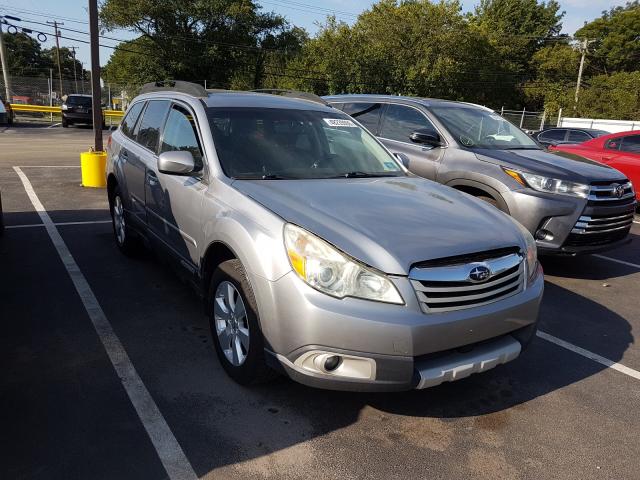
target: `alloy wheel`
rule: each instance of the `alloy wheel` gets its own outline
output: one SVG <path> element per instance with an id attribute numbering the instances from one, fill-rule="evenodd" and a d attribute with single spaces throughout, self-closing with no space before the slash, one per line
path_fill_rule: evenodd
<path id="1" fill-rule="evenodd" d="M 216 290 L 214 302 L 214 313 L 216 333 L 218 338 L 219 343 L 226 358 L 234 366 L 241 366 L 245 361 L 248 354 L 250 338 L 248 319 L 244 301 L 239 291 L 231 282 L 223 281 L 218 286 Z"/>

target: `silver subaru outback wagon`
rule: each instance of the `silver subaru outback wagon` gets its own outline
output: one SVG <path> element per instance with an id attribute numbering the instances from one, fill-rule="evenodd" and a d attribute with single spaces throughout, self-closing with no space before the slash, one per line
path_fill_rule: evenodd
<path id="1" fill-rule="evenodd" d="M 515 359 L 534 336 L 544 280 L 532 236 L 518 223 L 492 207 L 458 191 L 413 175 L 374 137 L 346 114 L 309 95 L 208 91 L 185 82 L 145 86 L 108 142 L 108 195 L 116 243 L 125 254 L 135 254 L 142 243 L 162 251 L 202 294 L 218 357 L 227 374 L 243 385 L 269 378 L 276 370 L 306 385 L 343 390 L 382 391 L 424 388 L 465 377 Z"/>

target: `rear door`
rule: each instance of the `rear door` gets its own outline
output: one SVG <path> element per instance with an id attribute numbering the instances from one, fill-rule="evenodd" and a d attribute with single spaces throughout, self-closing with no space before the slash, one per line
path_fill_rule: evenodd
<path id="1" fill-rule="evenodd" d="M 384 112 L 378 137 L 391 152 L 399 154 L 408 160 L 408 167 L 413 173 L 432 180 L 436 179 L 437 172 L 444 152 L 443 148 L 412 143 L 409 136 L 416 131 L 426 132 L 440 136 L 437 130 L 423 112 L 412 106 L 396 104 L 388 104 Z"/>
<path id="2" fill-rule="evenodd" d="M 160 141 L 159 154 L 171 151 L 190 151 L 197 167 L 191 175 L 171 175 L 157 171 L 157 160 L 152 173 L 150 168 L 147 176 L 146 197 L 149 225 L 152 232 L 179 257 L 183 265 L 193 272 L 200 259 L 198 249 L 201 238 L 201 209 L 204 191 L 206 190 L 205 173 L 205 162 L 199 130 L 195 117 L 190 107 L 181 103 L 173 103 L 166 118 Z"/>

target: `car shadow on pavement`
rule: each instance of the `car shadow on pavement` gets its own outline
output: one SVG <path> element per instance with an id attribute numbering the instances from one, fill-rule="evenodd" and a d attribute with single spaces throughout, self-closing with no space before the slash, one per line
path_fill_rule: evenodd
<path id="1" fill-rule="evenodd" d="M 443 423 L 472 417 L 486 429 L 506 428 L 510 418 L 503 413 L 514 407 L 526 408 L 527 403 L 593 376 L 605 367 L 538 338 L 516 361 L 482 374 L 426 390 L 395 393 L 347 393 L 313 389 L 282 378 L 265 385 L 242 388 L 225 375 L 214 352 L 207 318 L 203 315 L 202 304 L 191 288 L 179 281 L 172 270 L 148 253 L 135 260 L 122 256 L 114 243 L 110 224 L 60 227 L 61 234 L 90 285 L 137 370 L 199 477 L 226 467 L 243 473 L 243 468 L 256 469 L 252 462 L 274 453 L 296 457 L 298 448 L 310 441 L 337 443 L 326 448 L 352 448 L 355 437 L 374 439 L 376 445 L 412 445 L 417 436 L 433 440 L 434 432 L 421 423 L 408 426 L 410 418 L 428 422 L 429 428 L 447 428 Z M 541 310 L 541 330 L 596 352 L 615 362 L 620 361 L 633 339 L 629 323 L 610 309 L 576 293 L 548 282 Z M 19 253 L 24 237 L 29 236 L 33 246 L 48 239 L 44 228 L 10 229 L 0 241 L 0 257 Z M 23 271 L 38 265 L 13 261 L 16 272 L 4 271 L 8 278 L 19 270 L 22 282 L 30 282 L 45 270 Z M 43 304 L 77 303 L 77 293 L 70 287 L 64 297 L 49 298 L 45 290 L 37 301 Z M 277 457 L 275 462 L 290 462 L 301 469 L 300 475 L 310 477 L 313 462 Z M 18 352 L 32 340 L 26 334 L 24 338 L 6 340 L 5 345 Z M 74 423 L 74 409 L 58 407 L 52 414 Z M 92 376 L 111 376 L 115 373 L 108 369 L 91 371 Z M 567 263 L 567 270 L 588 271 L 590 266 L 574 267 Z M 20 318 L 20 312 L 6 311 L 7 318 Z M 620 276 L 627 274 L 624 266 L 614 265 Z M 83 326 L 89 319 L 78 314 L 76 321 Z M 97 404 L 95 410 L 109 409 L 109 404 Z M 20 428 L 20 418 L 16 415 L 14 428 Z M 47 429 L 43 424 L 32 428 Z M 53 315 L 49 321 L 55 327 Z"/>
<path id="2" fill-rule="evenodd" d="M 637 268 L 621 264 L 613 263 L 607 260 L 590 255 L 571 257 L 553 256 L 545 256 L 540 259 L 545 275 L 567 278 L 587 280 L 603 280 L 628 276 L 638 272 Z M 608 255 L 606 252 L 602 255 Z"/>

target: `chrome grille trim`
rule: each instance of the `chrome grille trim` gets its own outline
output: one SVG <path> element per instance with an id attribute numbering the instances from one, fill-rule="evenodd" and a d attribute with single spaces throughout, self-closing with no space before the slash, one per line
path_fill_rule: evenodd
<path id="1" fill-rule="evenodd" d="M 633 222 L 634 216 L 634 212 L 630 212 L 624 215 L 617 215 L 609 217 L 598 217 L 594 218 L 590 216 L 580 216 L 571 232 L 571 233 L 583 235 L 586 234 L 590 234 L 605 233 L 629 228 Z"/>
<path id="2" fill-rule="evenodd" d="M 596 202 L 607 202 L 624 200 L 635 197 L 635 192 L 634 194 L 632 183 L 628 181 L 623 182 L 613 182 L 609 185 L 590 185 L 590 192 L 587 198 L 589 201 Z M 624 194 L 620 197 L 614 196 L 615 188 L 620 185 L 624 190 Z"/>
<path id="3" fill-rule="evenodd" d="M 476 307 L 496 302 L 523 291 L 526 278 L 524 257 L 520 254 L 510 254 L 505 256 L 471 263 L 422 268 L 414 267 L 409 273 L 409 278 L 418 298 L 423 313 L 436 313 L 453 311 Z M 475 283 L 469 280 L 469 273 L 477 266 L 487 266 L 491 272 L 491 277 L 485 282 Z"/>

